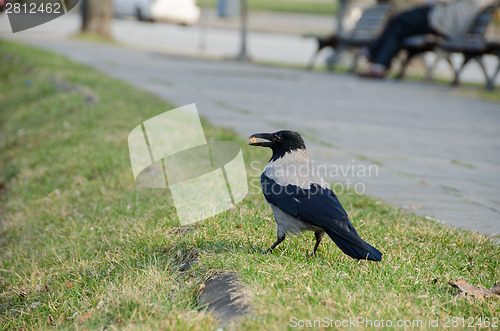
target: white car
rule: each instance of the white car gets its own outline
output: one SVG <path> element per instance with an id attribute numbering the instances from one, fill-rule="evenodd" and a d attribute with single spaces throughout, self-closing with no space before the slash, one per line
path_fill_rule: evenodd
<path id="1" fill-rule="evenodd" d="M 186 25 L 194 24 L 198 21 L 200 14 L 200 9 L 196 4 L 195 0 L 114 0 L 114 11 L 116 16 L 136 16 L 139 20 L 164 21 Z"/>

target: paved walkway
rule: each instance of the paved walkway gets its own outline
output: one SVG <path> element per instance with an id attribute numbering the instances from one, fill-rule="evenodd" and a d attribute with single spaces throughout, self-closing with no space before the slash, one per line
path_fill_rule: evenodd
<path id="1" fill-rule="evenodd" d="M 448 224 L 476 230 L 488 234 L 500 234 L 500 105 L 460 95 L 458 91 L 447 87 L 404 81 L 366 81 L 351 75 L 328 74 L 261 66 L 230 61 L 212 61 L 167 55 L 171 48 L 178 47 L 176 52 L 181 53 L 182 44 L 172 45 L 149 44 L 146 51 L 116 46 L 79 42 L 68 39 L 66 34 L 78 24 L 63 18 L 56 29 L 47 25 L 23 34 L 9 35 L 4 20 L 0 17 L 0 35 L 60 53 L 157 95 L 179 106 L 196 102 L 200 113 L 214 124 L 231 127 L 244 136 L 257 132 L 289 128 L 302 132 L 310 148 L 311 155 L 319 164 L 336 165 L 327 169 L 339 172 L 332 179 L 338 182 L 350 181 L 357 189 L 414 211 L 419 214 L 431 216 Z M 136 22 L 125 21 L 115 24 L 116 36 L 129 31 L 128 37 L 137 49 L 149 39 L 135 34 L 126 27 Z M 270 34 L 265 36 L 277 49 L 284 43 L 283 36 Z M 371 166 L 371 173 L 356 173 L 364 166 Z M 162 25 L 151 25 L 151 31 L 160 30 Z"/>

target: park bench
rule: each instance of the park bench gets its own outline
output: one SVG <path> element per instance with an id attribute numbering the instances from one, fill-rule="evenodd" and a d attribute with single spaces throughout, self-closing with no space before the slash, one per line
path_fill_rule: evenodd
<path id="1" fill-rule="evenodd" d="M 461 73 L 466 64 L 473 59 L 479 64 L 485 76 L 487 89 L 493 89 L 495 79 L 500 71 L 500 42 L 485 39 L 485 35 L 487 28 L 493 17 L 494 12 L 497 6 L 489 6 L 479 14 L 471 24 L 466 33 L 459 38 L 444 39 L 433 35 L 416 36 L 411 38 L 407 38 L 404 42 L 404 48 L 408 54 L 403 62 L 397 78 L 402 78 L 409 62 L 415 56 L 430 51 L 435 52 L 438 56 L 432 66 L 428 68 L 427 73 L 428 78 L 432 76 L 432 71 L 440 57 L 444 54 L 444 58 L 449 64 L 455 75 L 451 85 L 458 85 Z M 495 55 L 498 59 L 498 66 L 491 76 L 489 75 L 483 60 L 483 56 L 488 54 Z M 461 65 L 456 69 L 450 57 L 451 53 L 460 53 L 464 56 Z"/>
<path id="2" fill-rule="evenodd" d="M 359 20 L 356 24 L 353 30 L 343 35 L 334 34 L 324 37 L 320 37 L 316 36 L 317 42 L 317 50 L 312 56 L 307 67 L 309 69 L 313 69 L 318 55 L 324 48 L 331 47 L 335 52 L 333 58 L 327 62 L 329 71 L 333 69 L 337 62 L 340 54 L 345 50 L 355 50 L 353 62 L 351 69 L 353 72 L 356 68 L 360 54 L 359 49 L 364 46 L 367 46 L 380 34 L 391 14 L 392 5 L 388 3 L 379 3 L 364 10 Z"/>

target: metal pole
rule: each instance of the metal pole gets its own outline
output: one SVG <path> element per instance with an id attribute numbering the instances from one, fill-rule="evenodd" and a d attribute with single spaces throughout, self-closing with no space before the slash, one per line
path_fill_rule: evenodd
<path id="1" fill-rule="evenodd" d="M 240 0 L 241 27 L 241 39 L 240 52 L 239 54 L 236 58 L 236 60 L 243 61 L 251 61 L 251 59 L 247 53 L 247 43 L 248 21 L 248 0 Z"/>
<path id="2" fill-rule="evenodd" d="M 206 51 L 207 38 L 207 34 L 208 22 L 209 14 L 210 0 L 205 0 L 200 3 L 201 8 L 200 27 L 200 33 L 199 38 L 198 49 L 202 52 Z"/>

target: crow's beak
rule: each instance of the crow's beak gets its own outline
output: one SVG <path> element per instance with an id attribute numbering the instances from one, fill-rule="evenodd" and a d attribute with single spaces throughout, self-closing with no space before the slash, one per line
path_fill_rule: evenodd
<path id="1" fill-rule="evenodd" d="M 254 146 L 271 147 L 273 143 L 273 134 L 267 133 L 256 133 L 258 134 L 254 134 L 249 137 L 248 144 Z"/>

